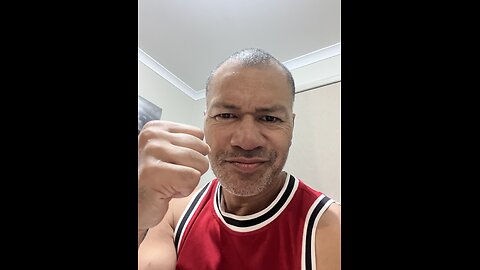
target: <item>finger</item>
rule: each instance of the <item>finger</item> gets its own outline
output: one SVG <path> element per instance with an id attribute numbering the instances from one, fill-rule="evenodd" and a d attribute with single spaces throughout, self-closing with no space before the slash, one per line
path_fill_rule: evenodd
<path id="1" fill-rule="evenodd" d="M 203 155 L 206 155 L 210 152 L 210 148 L 208 144 L 201 140 L 197 137 L 195 137 L 189 134 L 185 134 L 175 133 L 174 134 L 170 134 L 166 135 L 168 137 L 172 144 L 183 147 L 195 150 Z"/>
<path id="2" fill-rule="evenodd" d="M 189 134 L 198 138 L 202 141 L 204 137 L 204 133 L 203 130 L 199 128 L 194 126 L 181 123 L 171 122 L 170 121 L 154 120 L 155 121 L 150 121 L 146 123 L 143 129 L 148 129 L 153 127 L 157 127 L 163 130 L 174 133 L 184 133 Z"/>
<path id="3" fill-rule="evenodd" d="M 177 147 L 175 148 L 171 148 L 172 154 L 167 156 L 166 160 L 161 160 L 170 163 L 181 165 L 195 169 L 203 174 L 208 170 L 209 166 L 209 161 L 207 157 L 198 152 L 188 148 L 182 147 Z"/>
<path id="4" fill-rule="evenodd" d="M 141 177 L 148 177 L 150 182 L 149 185 L 152 189 L 159 193 L 159 198 L 167 198 L 187 196 L 195 189 L 199 182 L 201 176 L 200 172 L 195 169 L 181 165 L 163 162 L 157 162 L 154 164 L 144 169 L 141 174 Z"/>
<path id="5" fill-rule="evenodd" d="M 199 152 L 195 150 L 185 147 L 167 144 L 168 143 L 160 141 L 152 141 L 147 144 L 143 150 L 143 154 L 154 158 L 163 162 L 175 164 L 184 166 L 192 168 L 197 170 L 202 174 L 208 170 L 209 165 L 208 158 Z"/>
<path id="6" fill-rule="evenodd" d="M 168 130 L 177 131 L 181 131 L 179 130 L 187 131 L 184 129 L 169 128 L 170 124 L 162 123 L 158 121 L 149 121 L 144 127 L 140 133 L 138 137 L 138 143 L 139 149 L 143 149 L 149 141 L 159 139 L 159 140 L 172 141 L 172 143 L 179 146 L 183 146 L 194 149 L 199 152 L 205 155 L 209 153 L 210 149 L 208 145 L 202 141 L 203 135 L 197 134 L 197 136 L 187 133 L 173 133 Z M 195 132 L 189 132 L 194 134 Z"/>

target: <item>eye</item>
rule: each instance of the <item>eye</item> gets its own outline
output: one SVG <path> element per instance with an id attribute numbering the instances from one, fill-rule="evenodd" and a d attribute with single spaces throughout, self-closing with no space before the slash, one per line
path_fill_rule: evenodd
<path id="1" fill-rule="evenodd" d="M 266 122 L 271 123 L 281 122 L 282 120 L 279 118 L 273 116 L 267 115 L 260 117 L 261 120 Z"/>
<path id="2" fill-rule="evenodd" d="M 213 117 L 217 120 L 225 120 L 237 118 L 236 117 L 234 114 L 230 113 L 222 113 L 217 115 L 216 115 Z"/>

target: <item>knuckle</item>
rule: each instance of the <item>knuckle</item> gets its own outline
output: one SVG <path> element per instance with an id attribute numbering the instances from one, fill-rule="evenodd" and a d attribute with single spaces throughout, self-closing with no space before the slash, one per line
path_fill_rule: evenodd
<path id="1" fill-rule="evenodd" d="M 148 142 L 150 143 L 145 144 L 143 148 L 143 152 L 145 152 L 147 154 L 152 153 L 159 149 L 161 149 L 161 147 L 157 144 L 152 142 Z"/>
<path id="2" fill-rule="evenodd" d="M 144 147 L 149 144 L 152 140 L 153 139 L 159 137 L 161 134 L 154 130 L 150 128 L 144 128 L 140 133 L 138 136 L 139 147 L 143 148 Z"/>
<path id="3" fill-rule="evenodd" d="M 161 120 L 151 120 L 146 123 L 145 124 L 143 128 L 144 130 L 149 129 L 155 126 L 163 126 L 163 124 Z"/>
<path id="4" fill-rule="evenodd" d="M 154 131 L 152 130 L 152 126 L 151 122 L 148 122 L 143 128 L 141 131 L 139 136 L 142 138 L 149 138 L 153 137 Z"/>

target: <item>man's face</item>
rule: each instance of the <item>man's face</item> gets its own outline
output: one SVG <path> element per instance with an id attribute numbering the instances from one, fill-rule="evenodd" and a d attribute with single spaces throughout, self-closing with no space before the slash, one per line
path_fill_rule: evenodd
<path id="1" fill-rule="evenodd" d="M 258 194 L 275 179 L 279 177 L 285 164 L 291 143 L 294 123 L 294 115 L 292 111 L 293 100 L 290 88 L 286 76 L 281 68 L 275 65 L 266 67 L 243 67 L 236 63 L 227 63 L 219 69 L 210 83 L 207 99 L 207 108 L 205 118 L 205 138 L 211 149 L 209 156 L 212 169 L 224 188 L 231 193 L 238 196 L 252 196 Z"/>

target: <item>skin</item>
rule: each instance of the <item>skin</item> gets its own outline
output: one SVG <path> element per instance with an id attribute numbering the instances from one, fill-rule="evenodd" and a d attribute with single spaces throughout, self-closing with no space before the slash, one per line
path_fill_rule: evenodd
<path id="1" fill-rule="evenodd" d="M 293 133 L 294 121 L 292 93 L 284 73 L 279 66 L 245 67 L 234 61 L 230 61 L 220 67 L 211 82 L 206 99 L 207 103 L 203 133 L 198 129 L 188 126 L 178 126 L 174 123 L 157 122 L 146 128 L 157 132 L 140 135 L 139 149 L 143 149 L 139 167 L 146 166 L 147 172 L 139 171 L 139 269 L 175 269 L 176 254 L 173 242 L 174 229 L 182 213 L 190 199 L 201 174 L 208 169 L 207 153 L 213 170 L 224 188 L 222 206 L 226 212 L 238 215 L 248 215 L 262 210 L 272 202 L 284 184 L 286 173 L 282 170 L 286 162 Z M 324 213 L 320 219 L 315 234 L 316 270 L 340 270 L 340 206 L 334 202 Z M 168 173 L 169 177 L 161 178 L 159 173 Z M 181 179 L 179 187 L 174 179 Z M 203 135 L 207 144 L 202 143 Z M 146 228 L 150 228 L 145 237 Z"/>
<path id="2" fill-rule="evenodd" d="M 254 213 L 268 206 L 278 193 L 283 185 L 286 175 L 282 170 L 287 158 L 293 133 L 294 115 L 291 108 L 292 100 L 291 92 L 285 76 L 278 66 L 267 68 L 243 67 L 235 62 L 221 66 L 211 83 L 207 99 L 207 108 L 205 120 L 205 138 L 212 150 L 209 154 L 212 168 L 225 190 L 224 196 L 225 210 L 236 215 L 246 215 Z"/>
<path id="3" fill-rule="evenodd" d="M 169 203 L 172 198 L 184 197 L 190 194 L 198 184 L 201 175 L 208 170 L 209 162 L 205 155 L 210 151 L 209 145 L 202 141 L 204 136 L 203 131 L 198 128 L 186 125 L 163 121 L 152 121 L 146 124 L 139 135 L 138 152 L 138 245 L 142 241 L 147 229 L 154 227 L 162 220 L 169 208 Z"/>

